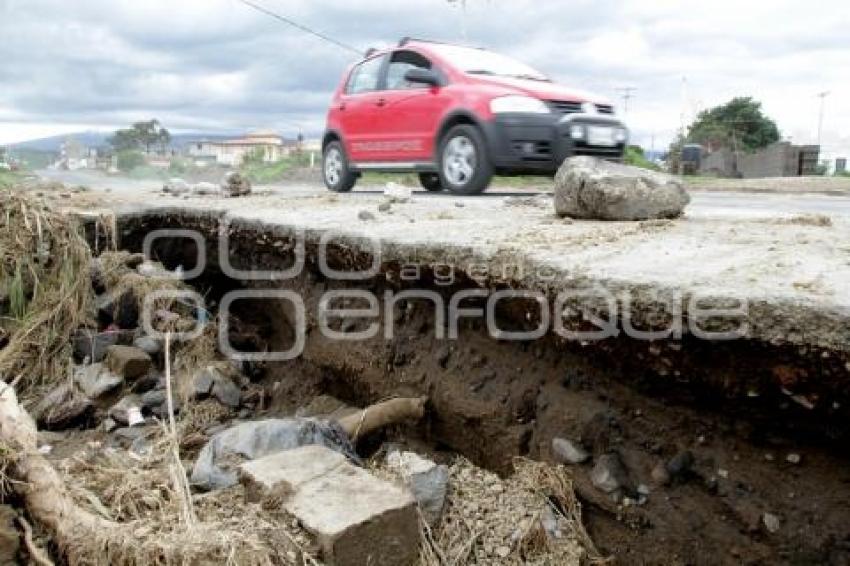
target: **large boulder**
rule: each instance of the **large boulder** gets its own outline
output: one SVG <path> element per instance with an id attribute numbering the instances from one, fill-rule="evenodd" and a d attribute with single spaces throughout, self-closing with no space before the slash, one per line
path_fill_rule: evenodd
<path id="1" fill-rule="evenodd" d="M 250 181 L 244 176 L 237 172 L 228 172 L 224 177 L 221 184 L 221 191 L 225 196 L 236 197 L 250 194 L 252 189 Z"/>
<path id="2" fill-rule="evenodd" d="M 670 175 L 636 167 L 614 163 L 591 157 L 581 156 L 565 160 L 555 177 L 555 207 L 557 215 L 583 219 L 610 220 L 637 220 L 677 218 L 681 216 L 690 199 L 679 179 Z"/>

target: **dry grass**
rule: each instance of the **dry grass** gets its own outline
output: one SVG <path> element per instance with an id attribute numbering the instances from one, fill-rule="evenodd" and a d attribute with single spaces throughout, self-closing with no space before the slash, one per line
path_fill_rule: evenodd
<path id="1" fill-rule="evenodd" d="M 68 338 L 74 330 L 89 321 L 91 315 L 92 295 L 89 274 L 91 254 L 77 222 L 48 208 L 40 201 L 20 191 L 6 189 L 0 191 L 0 324 L 8 335 L 8 343 L 0 352 L 0 380 L 14 384 L 23 396 L 31 397 L 44 387 L 67 375 L 71 358 Z"/>

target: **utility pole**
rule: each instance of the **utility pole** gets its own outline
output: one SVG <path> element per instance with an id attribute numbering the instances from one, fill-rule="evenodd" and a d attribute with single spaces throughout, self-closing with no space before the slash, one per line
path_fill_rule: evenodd
<path id="1" fill-rule="evenodd" d="M 624 106 L 624 115 L 628 115 L 629 100 L 634 97 L 632 93 L 638 89 L 635 87 L 629 87 L 631 86 L 615 89 L 620 92 L 623 100 Z"/>
<path id="2" fill-rule="evenodd" d="M 818 122 L 817 137 L 817 144 L 820 150 L 822 139 L 822 130 L 824 114 L 825 102 L 825 98 L 831 93 L 828 91 L 824 91 L 817 94 L 816 96 L 820 98 L 819 118 Z"/>

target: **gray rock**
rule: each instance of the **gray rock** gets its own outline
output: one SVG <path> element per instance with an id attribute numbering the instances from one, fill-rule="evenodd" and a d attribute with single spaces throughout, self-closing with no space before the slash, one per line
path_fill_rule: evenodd
<path id="1" fill-rule="evenodd" d="M 221 191 L 225 196 L 234 197 L 247 195 L 251 193 L 252 189 L 250 181 L 244 176 L 237 172 L 228 172 L 224 177 L 221 186 Z"/>
<path id="2" fill-rule="evenodd" d="M 399 474 L 412 492 L 418 503 L 423 516 L 430 524 L 436 523 L 441 516 L 447 493 L 449 477 L 449 472 L 446 466 L 437 464 L 412 452 L 393 451 L 388 454 L 387 459 L 388 466 Z"/>
<path id="3" fill-rule="evenodd" d="M 362 221 L 371 221 L 376 219 L 375 215 L 371 212 L 367 210 L 362 210 L 358 212 L 358 219 Z"/>
<path id="4" fill-rule="evenodd" d="M 102 425 L 103 430 L 108 433 L 112 432 L 118 428 L 118 424 L 115 420 L 110 417 L 103 420 Z"/>
<path id="5" fill-rule="evenodd" d="M 680 180 L 673 176 L 636 167 L 614 163 L 591 157 L 581 156 L 567 159 L 561 166 L 555 178 L 555 210 L 558 215 L 584 219 L 609 220 L 640 220 L 666 218 L 676 218 L 681 216 L 690 199 Z"/>
<path id="6" fill-rule="evenodd" d="M 148 373 L 152 365 L 151 357 L 141 349 L 129 346 L 122 346 L 110 346 L 107 350 L 106 360 L 105 362 L 110 371 L 129 380 L 133 380 L 143 376 Z"/>
<path id="7" fill-rule="evenodd" d="M 141 401 L 142 407 L 150 409 L 161 405 L 167 402 L 167 394 L 166 390 L 152 390 L 145 393 L 141 396 Z"/>
<path id="8" fill-rule="evenodd" d="M 149 336 L 142 336 L 133 341 L 133 346 L 145 352 L 150 356 L 158 355 L 162 350 L 162 345 L 160 341 Z"/>
<path id="9" fill-rule="evenodd" d="M 99 319 L 104 325 L 113 324 L 117 325 L 120 329 L 133 329 L 138 326 L 139 318 L 139 309 L 137 299 L 134 293 L 130 289 L 120 294 L 114 293 L 107 293 L 96 298 L 96 305 Z"/>
<path id="10" fill-rule="evenodd" d="M 573 465 L 584 463 L 589 458 L 589 454 L 582 448 L 571 441 L 566 439 L 555 437 L 552 441 L 552 452 L 554 457 L 557 462 Z"/>
<path id="11" fill-rule="evenodd" d="M 123 377 L 116 375 L 99 363 L 91 365 L 80 367 L 76 369 L 74 376 L 75 381 L 86 396 L 92 399 L 97 399 L 121 386 L 124 382 Z"/>
<path id="12" fill-rule="evenodd" d="M 91 401 L 71 384 L 66 383 L 54 389 L 42 398 L 32 410 L 31 414 L 38 424 L 46 428 L 65 428 L 81 420 L 89 413 L 93 406 Z"/>
<path id="13" fill-rule="evenodd" d="M 618 492 L 630 493 L 634 491 L 626 468 L 618 454 L 614 452 L 610 452 L 602 455 L 598 459 L 590 474 L 590 478 L 594 486 L 598 489 L 606 493 L 610 494 Z"/>
<path id="14" fill-rule="evenodd" d="M 164 185 L 162 191 L 165 193 L 176 195 L 181 195 L 191 191 L 191 185 L 181 178 L 170 178 Z"/>
<path id="15" fill-rule="evenodd" d="M 688 450 L 684 450 L 672 457 L 666 464 L 666 470 L 672 480 L 687 474 L 691 469 L 694 463 L 694 457 L 692 452 Z"/>
<path id="16" fill-rule="evenodd" d="M 775 533 L 779 531 L 781 525 L 779 517 L 771 513 L 764 513 L 762 517 L 762 523 L 767 531 L 767 532 L 771 533 Z"/>
<path id="17" fill-rule="evenodd" d="M 127 425 L 134 426 L 143 422 L 140 418 L 141 416 L 142 400 L 138 395 L 132 394 L 124 397 L 109 409 L 108 415 L 117 422 L 123 425 Z"/>
<path id="18" fill-rule="evenodd" d="M 234 408 L 239 407 L 241 400 L 241 390 L 231 379 L 221 374 L 219 374 L 213 383 L 211 393 L 219 402 L 229 407 Z"/>
<path id="19" fill-rule="evenodd" d="M 217 377 L 220 374 L 216 368 L 212 366 L 210 366 L 196 373 L 193 377 L 193 398 L 203 398 L 209 395 Z"/>
<path id="20" fill-rule="evenodd" d="M 236 485 L 238 464 L 245 460 L 251 460 L 277 452 L 308 445 L 317 444 L 336 450 L 353 460 L 359 461 L 348 437 L 338 424 L 333 422 L 294 418 L 292 419 L 271 419 L 241 423 L 215 434 L 201 450 L 192 470 L 191 483 L 203 489 L 219 489 Z"/>
<path id="21" fill-rule="evenodd" d="M 108 347 L 118 344 L 119 333 L 115 332 L 104 332 L 100 333 L 89 329 L 81 329 L 74 334 L 72 340 L 75 360 L 80 361 L 87 359 L 94 364 L 103 361 Z"/>

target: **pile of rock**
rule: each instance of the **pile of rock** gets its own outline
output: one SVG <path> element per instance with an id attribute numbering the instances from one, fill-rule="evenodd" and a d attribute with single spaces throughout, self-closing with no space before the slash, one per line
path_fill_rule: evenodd
<path id="1" fill-rule="evenodd" d="M 163 185 L 162 192 L 166 194 L 170 194 L 174 196 L 182 196 L 191 194 L 204 196 L 209 195 L 232 197 L 244 196 L 250 194 L 252 190 L 251 182 L 243 175 L 237 172 L 228 172 L 224 177 L 220 184 L 206 182 L 190 183 L 181 178 L 174 178 L 170 179 Z"/>
<path id="2" fill-rule="evenodd" d="M 225 176 L 222 182 L 221 187 L 222 191 L 225 196 L 234 197 L 242 196 L 250 194 L 252 189 L 250 181 L 243 175 L 237 172 L 228 172 Z"/>

